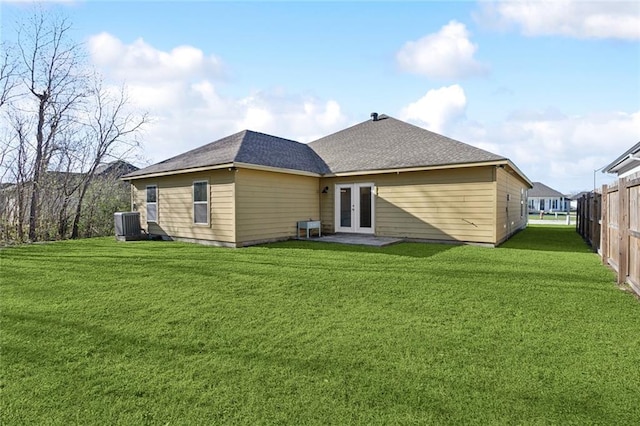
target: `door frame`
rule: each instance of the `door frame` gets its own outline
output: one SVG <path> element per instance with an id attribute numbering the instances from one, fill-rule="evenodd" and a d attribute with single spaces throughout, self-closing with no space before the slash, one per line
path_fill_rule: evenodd
<path id="1" fill-rule="evenodd" d="M 360 182 L 356 183 L 335 183 L 334 216 L 335 232 L 357 233 L 370 234 L 375 234 L 375 194 L 376 188 L 374 183 L 370 182 Z M 359 193 L 361 187 L 371 187 L 371 228 L 364 228 L 360 226 L 360 200 Z M 343 188 L 349 188 L 351 191 L 351 227 L 344 227 L 340 226 L 340 205 L 341 201 L 340 190 Z"/>

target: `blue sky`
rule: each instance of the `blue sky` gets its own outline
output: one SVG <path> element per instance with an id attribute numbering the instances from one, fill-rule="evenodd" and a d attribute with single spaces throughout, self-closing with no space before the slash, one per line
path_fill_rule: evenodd
<path id="1" fill-rule="evenodd" d="M 536 1 L 460 2 L 147 2 L 66 1 L 45 3 L 46 10 L 61 10 L 74 24 L 74 37 L 86 43 L 89 59 L 111 84 L 126 82 L 133 105 L 150 112 L 152 118 L 143 135 L 143 155 L 147 162 L 156 162 L 246 128 L 306 142 L 367 119 L 376 110 L 512 159 L 528 177 L 566 193 L 593 188 L 594 169 L 602 167 L 640 140 L 640 2 L 608 2 L 560 0 L 549 3 Z M 2 38 L 10 38 L 12 23 L 33 10 L 27 1 L 2 1 Z M 596 172 L 598 186 L 612 179 Z"/>

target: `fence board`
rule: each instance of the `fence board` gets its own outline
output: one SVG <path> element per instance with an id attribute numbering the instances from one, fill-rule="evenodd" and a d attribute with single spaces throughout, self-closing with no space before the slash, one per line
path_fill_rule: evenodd
<path id="1" fill-rule="evenodd" d="M 640 294 L 640 173 L 626 178 L 619 178 L 617 184 L 611 186 L 603 185 L 601 194 L 594 193 L 583 196 L 578 202 L 578 223 L 575 227 L 580 234 L 596 251 L 598 246 L 595 241 L 599 239 L 600 254 L 604 263 L 616 271 L 618 283 L 628 283 L 635 292 Z M 600 227 L 596 226 L 593 221 L 600 216 Z"/>
<path id="2" fill-rule="evenodd" d="M 577 222 L 576 227 L 577 231 L 592 248 L 594 252 L 599 252 L 601 241 L 601 227 L 600 223 L 601 215 L 601 194 L 592 192 L 584 195 L 578 199 Z"/>
<path id="3" fill-rule="evenodd" d="M 602 195 L 602 210 L 601 214 L 602 218 L 601 231 L 601 249 L 602 263 L 607 265 L 609 260 L 609 247 L 610 243 L 609 238 L 610 231 L 609 222 L 610 209 L 609 208 L 609 199 L 608 186 L 603 184 Z"/>

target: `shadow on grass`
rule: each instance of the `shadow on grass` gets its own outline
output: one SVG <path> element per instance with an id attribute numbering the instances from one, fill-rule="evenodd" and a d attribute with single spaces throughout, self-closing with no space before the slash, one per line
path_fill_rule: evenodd
<path id="1" fill-rule="evenodd" d="M 327 242 L 290 240 L 286 241 L 273 243 L 262 245 L 256 247 L 324 251 L 352 253 L 367 253 L 422 258 L 430 257 L 449 250 L 458 246 L 457 244 L 437 243 L 426 243 L 402 242 L 382 247 Z"/>
<path id="2" fill-rule="evenodd" d="M 573 226 L 541 225 L 531 225 L 526 228 L 501 245 L 499 249 L 533 250 L 538 251 L 568 252 L 581 253 L 592 253 L 591 249 L 581 238 Z"/>
<path id="3" fill-rule="evenodd" d="M 506 249 L 563 252 L 584 253 L 592 253 L 591 249 L 580 237 L 572 226 L 542 225 L 535 225 L 528 227 L 500 245 L 498 249 Z M 291 240 L 287 241 L 267 244 L 257 247 L 331 251 L 333 252 L 370 253 L 425 258 L 444 252 L 459 246 L 459 244 L 444 243 L 427 243 L 403 242 L 383 247 L 379 247 L 310 241 L 303 241 Z"/>
<path id="4" fill-rule="evenodd" d="M 507 249 L 583 253 L 592 253 L 591 249 L 580 237 L 573 226 L 541 225 L 536 225 L 528 227 L 500 245 L 498 249 Z M 378 247 L 321 242 L 297 241 L 292 240 L 283 242 L 265 244 L 260 247 L 314 250 L 321 250 L 337 252 L 370 253 L 417 257 L 429 257 L 452 249 L 460 245 L 448 243 L 425 243 L 403 242 L 383 247 Z"/>

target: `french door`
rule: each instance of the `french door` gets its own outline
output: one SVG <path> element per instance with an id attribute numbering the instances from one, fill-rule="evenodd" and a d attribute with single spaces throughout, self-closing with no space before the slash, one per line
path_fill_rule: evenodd
<path id="1" fill-rule="evenodd" d="M 336 184 L 335 197 L 335 232 L 366 233 L 373 234 L 375 231 L 374 184 L 370 183 L 357 183 L 353 184 Z"/>

